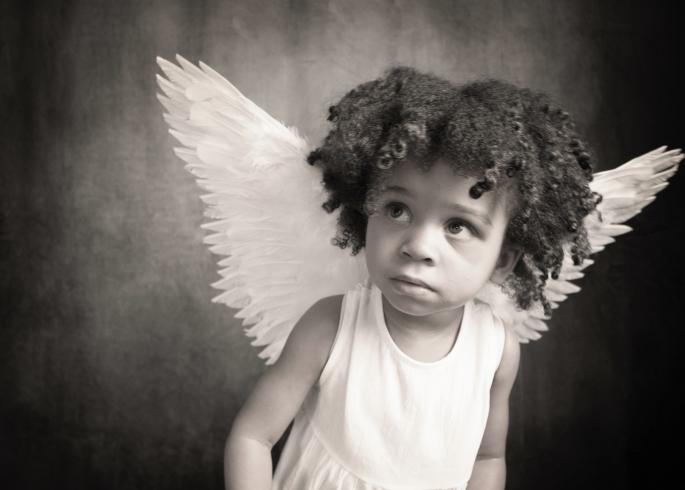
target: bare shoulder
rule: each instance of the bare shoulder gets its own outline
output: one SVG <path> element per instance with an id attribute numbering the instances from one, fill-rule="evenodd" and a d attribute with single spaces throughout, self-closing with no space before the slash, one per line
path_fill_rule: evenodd
<path id="1" fill-rule="evenodd" d="M 259 379 L 252 392 L 236 417 L 232 433 L 239 434 L 262 442 L 269 447 L 277 441 L 296 414 L 310 389 L 319 377 L 326 362 L 336 334 L 339 320 L 342 296 L 331 296 L 319 300 L 308 309 L 293 328 L 276 363 L 268 367 Z"/>
<path id="2" fill-rule="evenodd" d="M 499 366 L 496 372 L 494 382 L 498 385 L 503 385 L 510 388 L 514 382 L 518 371 L 520 358 L 520 344 L 516 335 L 510 328 L 505 327 L 505 340 L 502 355 Z"/>
<path id="3" fill-rule="evenodd" d="M 518 340 L 514 332 L 509 327 L 504 327 L 505 338 L 502 356 L 491 387 L 490 396 L 490 410 L 485 430 L 478 453 L 478 459 L 503 458 L 505 454 L 509 415 L 509 396 L 517 375 L 520 353 L 520 348 Z"/>
<path id="4" fill-rule="evenodd" d="M 311 371 L 320 373 L 327 360 L 336 335 L 340 318 L 343 295 L 335 295 L 322 298 L 312 305 L 302 316 L 293 329 L 285 345 L 278 363 L 289 363 L 294 362 Z"/>

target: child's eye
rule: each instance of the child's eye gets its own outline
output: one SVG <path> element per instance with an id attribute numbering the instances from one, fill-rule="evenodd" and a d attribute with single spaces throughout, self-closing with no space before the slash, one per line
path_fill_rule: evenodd
<path id="1" fill-rule="evenodd" d="M 404 204 L 396 202 L 391 202 L 385 205 L 385 214 L 390 218 L 395 221 L 406 222 L 409 218 L 408 214 L 408 210 Z"/>
<path id="2" fill-rule="evenodd" d="M 458 220 L 452 220 L 446 227 L 447 231 L 452 235 L 457 236 L 461 239 L 467 239 L 474 235 L 474 233 L 470 225 L 464 221 Z"/>

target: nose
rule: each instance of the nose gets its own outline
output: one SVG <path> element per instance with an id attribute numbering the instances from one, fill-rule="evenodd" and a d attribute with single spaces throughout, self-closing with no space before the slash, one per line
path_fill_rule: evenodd
<path id="1" fill-rule="evenodd" d="M 409 230 L 402 243 L 400 250 L 402 256 L 412 260 L 426 263 L 431 265 L 435 263 L 436 256 L 435 247 L 435 238 L 432 234 L 428 226 L 416 226 Z"/>

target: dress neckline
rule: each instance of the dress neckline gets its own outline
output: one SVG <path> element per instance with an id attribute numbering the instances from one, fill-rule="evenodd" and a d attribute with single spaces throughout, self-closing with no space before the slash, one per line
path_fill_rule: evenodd
<path id="1" fill-rule="evenodd" d="M 371 288 L 371 298 L 372 306 L 376 319 L 376 324 L 378 328 L 382 339 L 389 347 L 391 351 L 403 361 L 415 366 L 423 368 L 428 368 L 441 366 L 449 362 L 452 358 L 456 356 L 456 352 L 464 341 L 463 339 L 471 321 L 472 299 L 465 304 L 460 327 L 455 340 L 450 351 L 443 357 L 435 361 L 420 361 L 413 358 L 400 349 L 393 339 L 389 332 L 385 319 L 383 309 L 382 292 L 377 286 L 369 281 Z"/>

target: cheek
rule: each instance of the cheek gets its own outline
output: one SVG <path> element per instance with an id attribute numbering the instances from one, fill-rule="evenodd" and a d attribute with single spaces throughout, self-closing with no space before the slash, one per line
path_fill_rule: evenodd
<path id="1" fill-rule="evenodd" d="M 377 217 L 370 217 L 368 223 L 366 231 L 366 252 L 367 261 L 377 262 L 387 260 L 390 256 L 393 246 L 393 236 L 391 232 L 384 227 L 381 218 Z"/>
<path id="2" fill-rule="evenodd" d="M 367 255 L 373 252 L 380 244 L 380 235 L 381 235 L 377 221 L 377 219 L 373 217 L 369 217 L 369 218 L 366 230 L 365 241 L 365 246 Z"/>
<path id="3" fill-rule="evenodd" d="M 466 245 L 457 246 L 454 251 L 446 256 L 450 257 L 448 270 L 450 281 L 457 277 L 465 285 L 471 285 L 477 288 L 490 277 L 495 266 L 499 252 L 499 247 L 497 243 L 475 241 Z"/>
<path id="4" fill-rule="evenodd" d="M 487 267 L 492 263 L 493 265 L 497 258 L 499 248 L 496 243 L 482 242 L 475 242 L 467 247 L 462 247 L 460 250 L 460 256 L 465 260 L 477 267 Z"/>

